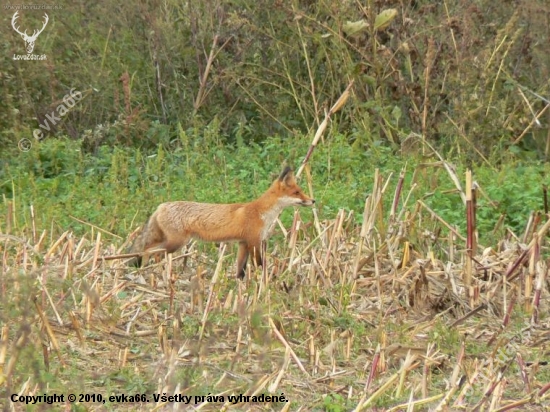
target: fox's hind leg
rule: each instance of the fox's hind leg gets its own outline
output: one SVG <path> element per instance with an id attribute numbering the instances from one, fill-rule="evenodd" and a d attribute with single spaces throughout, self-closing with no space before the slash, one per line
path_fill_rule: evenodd
<path id="1" fill-rule="evenodd" d="M 173 253 L 179 249 L 189 241 L 189 235 L 180 233 L 175 236 L 170 233 L 166 233 L 159 225 L 156 219 L 155 215 L 153 215 L 146 224 L 141 235 L 137 239 L 132 248 L 132 252 L 142 252 L 143 255 L 132 259 L 132 263 L 136 263 L 140 266 L 148 261 L 152 254 L 147 252 L 157 249 L 165 249 L 166 253 Z M 153 253 L 157 259 L 165 253 L 162 251 Z"/>
<path id="2" fill-rule="evenodd" d="M 243 241 L 239 242 L 239 246 L 237 260 L 237 272 L 236 276 L 240 279 L 244 279 L 245 275 L 247 262 L 249 253 L 248 244 Z"/>

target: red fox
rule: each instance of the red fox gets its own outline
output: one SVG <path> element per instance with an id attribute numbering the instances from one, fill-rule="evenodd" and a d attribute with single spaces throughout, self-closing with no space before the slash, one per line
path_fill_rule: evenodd
<path id="1" fill-rule="evenodd" d="M 133 253 L 144 252 L 157 248 L 165 249 L 169 253 L 173 253 L 187 243 L 192 238 L 213 242 L 239 241 L 237 262 L 237 278 L 244 279 L 248 257 L 251 253 L 259 267 L 263 264 L 261 243 L 269 237 L 271 227 L 284 208 L 291 206 L 312 206 L 316 201 L 305 195 L 296 182 L 294 174 L 290 167 L 285 167 L 279 177 L 273 182 L 268 190 L 257 199 L 248 203 L 214 204 L 181 201 L 162 203 L 146 222 L 141 234 L 134 243 L 131 249 Z M 132 259 L 131 265 L 141 266 L 142 256 Z M 146 253 L 144 257 L 146 261 L 149 257 Z"/>

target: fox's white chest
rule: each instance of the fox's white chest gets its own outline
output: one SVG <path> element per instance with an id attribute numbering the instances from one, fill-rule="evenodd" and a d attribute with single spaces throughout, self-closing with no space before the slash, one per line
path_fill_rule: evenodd
<path id="1" fill-rule="evenodd" d="M 264 226 L 261 232 L 261 241 L 267 240 L 267 239 L 271 233 L 274 224 L 276 220 L 284 208 L 291 206 L 298 205 L 301 201 L 297 198 L 286 196 L 279 198 L 277 203 L 270 209 L 264 212 L 261 216 L 261 218 L 264 222 Z"/>
<path id="2" fill-rule="evenodd" d="M 274 208 L 267 211 L 260 216 L 263 221 L 264 225 L 261 232 L 261 240 L 264 241 L 269 237 L 272 231 L 274 223 L 280 214 L 282 210 L 278 208 Z"/>

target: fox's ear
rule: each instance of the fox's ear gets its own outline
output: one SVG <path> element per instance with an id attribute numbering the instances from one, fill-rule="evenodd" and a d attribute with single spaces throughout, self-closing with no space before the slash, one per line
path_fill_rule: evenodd
<path id="1" fill-rule="evenodd" d="M 292 176 L 293 176 L 293 172 L 291 168 L 292 167 L 286 166 L 281 173 L 278 179 L 280 181 L 284 181 L 288 178 Z"/>

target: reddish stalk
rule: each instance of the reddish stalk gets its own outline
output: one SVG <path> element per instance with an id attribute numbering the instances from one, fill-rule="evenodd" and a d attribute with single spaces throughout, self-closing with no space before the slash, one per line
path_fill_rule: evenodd
<path id="1" fill-rule="evenodd" d="M 399 178 L 398 183 L 396 187 L 394 197 L 391 211 L 390 216 L 390 222 L 393 222 L 395 218 L 395 213 L 396 215 L 398 205 L 404 182 L 405 172 L 404 168 L 403 170 L 402 168 Z"/>
<path id="2" fill-rule="evenodd" d="M 370 387 L 373 380 L 376 374 L 376 372 L 380 358 L 380 345 L 378 345 L 374 356 L 373 359 L 370 372 L 365 387 L 365 392 L 367 392 Z"/>

